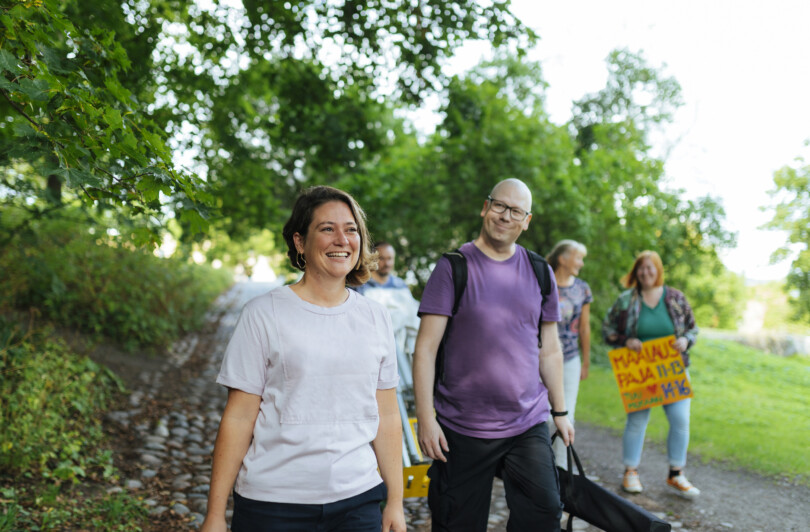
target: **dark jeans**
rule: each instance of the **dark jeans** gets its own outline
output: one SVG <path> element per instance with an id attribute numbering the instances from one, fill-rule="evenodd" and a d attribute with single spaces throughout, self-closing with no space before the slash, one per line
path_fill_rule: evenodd
<path id="1" fill-rule="evenodd" d="M 430 479 L 428 501 L 432 516 L 432 532 L 486 532 L 493 480 L 496 474 L 503 479 L 510 515 L 507 525 L 508 532 L 559 531 L 562 507 L 559 495 L 559 483 L 547 427 L 543 422 L 516 436 L 497 439 L 483 439 L 461 435 L 441 425 L 451 451 L 445 453 L 448 462 L 434 461 L 428 472 Z"/>
<path id="2" fill-rule="evenodd" d="M 231 526 L 232 532 L 380 532 L 382 524 L 380 504 L 387 497 L 386 487 L 382 483 L 377 486 L 354 497 L 326 504 L 302 504 L 259 501 L 245 498 L 234 492 L 234 508 Z"/>

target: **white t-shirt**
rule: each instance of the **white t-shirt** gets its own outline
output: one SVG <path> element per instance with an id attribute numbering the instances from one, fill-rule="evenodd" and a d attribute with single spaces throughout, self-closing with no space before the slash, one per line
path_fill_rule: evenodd
<path id="1" fill-rule="evenodd" d="M 245 498 L 271 502 L 323 504 L 345 499 L 367 491 L 382 481 L 377 471 L 377 460 L 370 443 L 376 437 L 379 421 L 375 390 L 395 388 L 398 382 L 395 346 L 390 316 L 383 306 L 348 289 L 347 301 L 337 307 L 323 308 L 302 300 L 286 285 L 253 299 L 245 305 L 226 351 L 217 383 L 263 397 L 252 440 L 236 480 L 235 491 Z"/>

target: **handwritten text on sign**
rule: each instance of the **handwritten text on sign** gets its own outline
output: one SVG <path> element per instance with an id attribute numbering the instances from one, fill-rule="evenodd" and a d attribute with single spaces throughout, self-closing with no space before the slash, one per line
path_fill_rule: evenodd
<path id="1" fill-rule="evenodd" d="M 673 347 L 674 335 L 642 343 L 642 349 L 639 353 L 626 348 L 615 349 L 608 353 L 626 412 L 631 412 L 668 404 L 687 398 L 693 395 L 681 354 Z"/>

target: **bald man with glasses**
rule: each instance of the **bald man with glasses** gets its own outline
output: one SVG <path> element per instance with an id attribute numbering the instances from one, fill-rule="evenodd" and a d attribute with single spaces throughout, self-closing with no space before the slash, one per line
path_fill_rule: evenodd
<path id="1" fill-rule="evenodd" d="M 544 298 L 526 249 L 515 242 L 531 223 L 531 192 L 521 180 L 508 179 L 496 184 L 481 209 L 482 226 L 478 238 L 459 247 L 468 267 L 467 285 L 454 316 L 454 286 L 449 259 L 440 259 L 426 284 L 419 310 L 421 320 L 414 356 L 414 383 L 420 447 L 432 460 L 428 501 L 432 513 L 432 531 L 486 532 L 493 479 L 497 475 L 503 479 L 510 514 L 507 531 L 559 531 L 562 512 L 555 463 L 545 422 L 551 417 L 566 444 L 574 440 L 574 430 L 567 417 L 563 389 L 563 358 L 555 324 L 560 318 L 556 281 L 550 268 L 551 292 Z M 436 380 L 436 358 L 446 328 L 448 332 L 444 352 L 444 379 Z M 538 335 L 542 340 L 543 350 L 538 348 Z"/>

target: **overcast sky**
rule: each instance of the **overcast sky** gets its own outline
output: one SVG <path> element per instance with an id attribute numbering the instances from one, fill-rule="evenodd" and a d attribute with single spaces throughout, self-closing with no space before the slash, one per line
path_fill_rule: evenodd
<path id="1" fill-rule="evenodd" d="M 541 40 L 529 58 L 541 61 L 548 87 L 546 109 L 557 124 L 569 119 L 571 102 L 602 88 L 606 79 L 605 57 L 615 48 L 642 51 L 649 64 L 676 78 L 681 84 L 685 103 L 668 129 L 666 143 L 675 145 L 666 162 L 669 188 L 683 188 L 688 198 L 710 194 L 721 199 L 727 213 L 727 228 L 738 232 L 738 248 L 722 255 L 725 263 L 731 270 L 756 280 L 785 278 L 790 260 L 769 267 L 769 254 L 785 241 L 784 233 L 757 229 L 772 216 L 759 208 L 772 203 L 766 192 L 773 188 L 773 172 L 803 155 L 810 162 L 810 153 L 804 144 L 810 132 L 810 1 L 684 0 L 666 2 L 649 0 L 581 1 L 513 0 L 513 12 L 539 33 Z M 472 45 L 463 50 L 455 64 L 462 69 L 473 65 L 486 53 L 484 47 Z"/>

